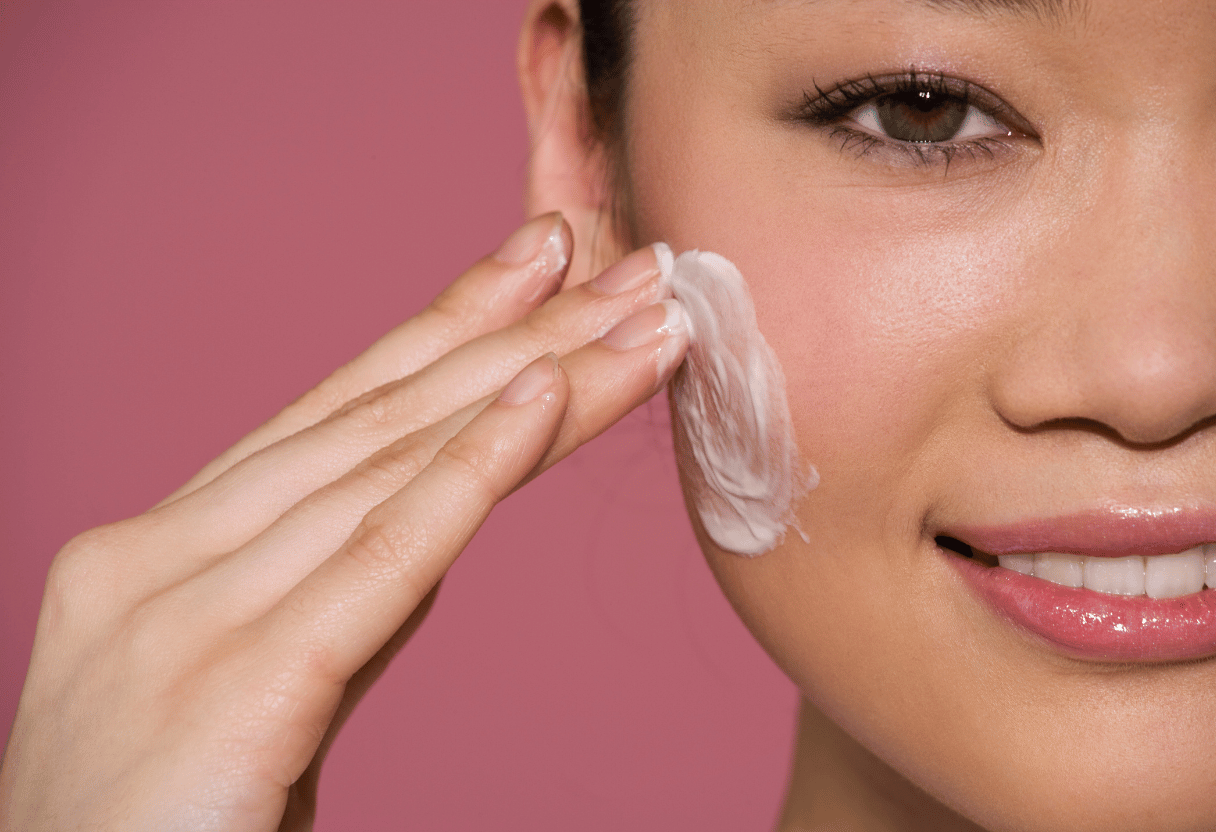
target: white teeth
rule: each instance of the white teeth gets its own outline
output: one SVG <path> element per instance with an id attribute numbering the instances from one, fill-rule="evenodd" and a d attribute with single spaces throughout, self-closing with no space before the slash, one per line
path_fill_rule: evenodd
<path id="1" fill-rule="evenodd" d="M 1083 587 L 1097 592 L 1130 596 L 1147 595 L 1154 599 L 1180 597 L 1201 591 L 1205 584 L 1216 589 L 1216 542 L 1173 554 L 1115 558 L 1093 557 L 1051 552 L 998 556 L 998 563 L 1002 567 L 1068 587 Z"/>
<path id="2" fill-rule="evenodd" d="M 1002 567 L 1028 575 L 1033 575 L 1035 554 L 1013 554 L 1013 555 L 998 556 L 998 563 Z M 1216 560 L 1216 551 L 1212 555 Z"/>
<path id="3" fill-rule="evenodd" d="M 1085 565 L 1084 587 L 1099 592 L 1131 596 L 1142 595 L 1145 591 L 1145 572 L 1144 557 L 1139 556 L 1117 558 L 1090 558 Z"/>
<path id="4" fill-rule="evenodd" d="M 1145 592 L 1151 598 L 1174 598 L 1200 591 L 1203 587 L 1205 576 L 1205 568 L 1203 547 L 1196 547 L 1181 553 L 1147 557 L 1145 571 Z"/>
<path id="5" fill-rule="evenodd" d="M 1034 577 L 1065 586 L 1085 586 L 1085 559 L 1078 555 L 1065 555 L 1058 552 L 1045 552 L 1034 556 Z"/>

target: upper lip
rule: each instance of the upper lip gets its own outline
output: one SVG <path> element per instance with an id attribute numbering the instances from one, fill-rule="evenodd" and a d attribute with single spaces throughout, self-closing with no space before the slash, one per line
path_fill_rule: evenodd
<path id="1" fill-rule="evenodd" d="M 1028 519 L 1001 525 L 958 525 L 942 530 L 942 534 L 955 538 L 982 552 L 993 555 L 1056 552 L 1098 557 L 1116 557 L 1178 553 L 1202 544 L 1216 542 L 1216 508 L 1205 508 L 1112 506 L 1053 517 Z"/>

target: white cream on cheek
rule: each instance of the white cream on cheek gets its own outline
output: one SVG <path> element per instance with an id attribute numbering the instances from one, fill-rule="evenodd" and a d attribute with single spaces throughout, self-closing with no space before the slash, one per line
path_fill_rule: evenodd
<path id="1" fill-rule="evenodd" d="M 689 251 L 675 257 L 667 245 L 661 243 L 654 246 L 664 281 L 687 314 L 690 340 L 686 358 L 673 383 L 674 415 L 691 451 L 678 460 L 685 479 L 691 483 L 695 508 L 708 536 L 721 548 L 746 557 L 764 554 L 779 544 L 791 524 L 799 531 L 793 510 L 795 501 L 818 484 L 818 472 L 800 459 L 793 433 L 782 368 L 758 328 L 754 307 L 741 273 L 729 260 L 711 252 Z"/>

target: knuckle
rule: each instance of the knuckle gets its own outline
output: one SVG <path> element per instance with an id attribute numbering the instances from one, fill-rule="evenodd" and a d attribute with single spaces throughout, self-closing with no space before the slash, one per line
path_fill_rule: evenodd
<path id="1" fill-rule="evenodd" d="M 137 604 L 156 584 L 155 573 L 138 565 L 146 561 L 145 551 L 156 530 L 156 520 L 149 515 L 142 515 L 132 519 L 91 529 L 76 536 L 63 546 L 52 561 L 46 578 L 41 617 L 47 627 L 60 632 L 83 633 L 93 636 L 105 631 L 121 616 L 123 611 Z"/>
<path id="2" fill-rule="evenodd" d="M 181 663 L 189 661 L 191 653 L 186 647 L 194 628 L 182 626 L 189 616 L 174 604 L 171 599 L 154 599 L 137 605 L 124 615 L 119 630 L 126 653 L 130 657 L 132 666 L 157 669 L 157 675 L 175 677 L 174 669 Z"/>
<path id="3" fill-rule="evenodd" d="M 48 575 L 46 592 L 47 602 L 64 611 L 76 607 L 91 597 L 105 597 L 114 583 L 113 564 L 117 556 L 125 547 L 124 536 L 114 526 L 104 526 L 79 534 L 65 545 L 52 561 Z"/>
<path id="4" fill-rule="evenodd" d="M 453 469 L 456 481 L 463 489 L 471 488 L 485 500 L 496 503 L 505 497 L 505 489 L 498 483 L 493 475 L 494 454 L 476 443 L 467 440 L 458 435 L 446 443 L 438 452 L 436 456 L 447 467 Z"/>
<path id="5" fill-rule="evenodd" d="M 377 394 L 370 397 L 352 413 L 365 428 L 381 428 L 393 424 L 399 416 L 400 410 L 396 405 L 396 397 L 388 394 Z"/>
<path id="6" fill-rule="evenodd" d="M 409 408 L 400 401 L 399 387 L 395 385 L 386 385 L 364 394 L 348 402 L 336 411 L 335 417 L 352 420 L 361 428 L 375 430 L 393 426 Z"/>
<path id="7" fill-rule="evenodd" d="M 565 339 L 565 334 L 555 317 L 547 313 L 546 309 L 542 308 L 524 318 L 521 323 L 525 337 L 533 344 L 533 351 L 539 347 L 552 348 L 563 343 Z"/>
<path id="8" fill-rule="evenodd" d="M 431 302 L 426 311 L 431 314 L 451 332 L 462 330 L 471 317 L 479 313 L 481 308 L 480 298 L 468 292 L 463 280 L 458 280 L 447 287 Z M 475 265 L 474 270 L 479 268 Z"/>
<path id="9" fill-rule="evenodd" d="M 285 408 L 282 414 L 289 418 L 297 416 L 306 421 L 312 421 L 340 411 L 350 402 L 351 393 L 356 383 L 353 369 L 349 365 L 345 365 L 334 372 L 318 386 L 305 393 Z"/>
<path id="10" fill-rule="evenodd" d="M 51 564 L 49 575 L 62 583 L 71 583 L 77 574 L 87 566 L 97 555 L 101 548 L 99 530 L 91 530 L 80 534 L 68 541 L 57 554 Z"/>
<path id="11" fill-rule="evenodd" d="M 352 474 L 378 490 L 386 488 L 396 489 L 409 482 L 419 473 L 429 460 L 425 459 L 425 455 L 414 441 L 393 446 L 360 462 L 353 470 Z"/>
<path id="12" fill-rule="evenodd" d="M 378 582 L 391 580 L 398 589 L 416 603 L 422 599 L 431 588 L 423 578 L 425 553 L 436 546 L 424 530 L 413 527 L 401 528 L 375 517 L 374 512 L 366 518 L 345 550 L 345 555 L 357 563 L 368 581 Z"/>
<path id="13" fill-rule="evenodd" d="M 389 524 L 369 515 L 361 524 L 345 548 L 346 556 L 357 562 L 365 571 L 373 575 L 380 575 L 395 571 L 408 556 L 408 551 L 412 548 L 406 535 L 391 528 Z"/>
<path id="14" fill-rule="evenodd" d="M 309 639 L 298 648 L 294 663 L 302 677 L 310 681 L 321 680 L 337 683 L 345 682 L 345 674 L 339 671 L 340 662 L 337 649 L 321 639 Z"/>

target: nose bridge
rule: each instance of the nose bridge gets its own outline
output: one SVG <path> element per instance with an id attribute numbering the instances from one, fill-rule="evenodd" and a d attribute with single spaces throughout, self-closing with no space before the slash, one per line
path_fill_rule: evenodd
<path id="1" fill-rule="evenodd" d="M 1034 278 L 1044 289 L 1031 311 L 1034 321 L 997 378 L 996 403 L 1006 420 L 1028 429 L 1063 420 L 1097 422 L 1134 444 L 1168 442 L 1216 413 L 1216 216 L 1213 169 L 1205 152 L 1177 153 L 1177 133 L 1173 142 L 1145 139 L 1143 151 L 1115 154 L 1116 162 L 1102 167 L 1101 178 L 1093 182 L 1087 209 L 1073 214 L 1042 263 L 1046 273 Z"/>
<path id="2" fill-rule="evenodd" d="M 1094 369 L 1107 367 L 1110 372 L 1129 371 L 1125 381 L 1150 385 L 1158 375 L 1147 371 L 1154 357 L 1177 353 L 1180 358 L 1202 346 L 1211 346 L 1207 334 L 1216 324 L 1211 318 L 1212 259 L 1201 255 L 1201 199 L 1182 166 L 1148 161 L 1142 155 L 1130 157 L 1101 184 L 1093 210 L 1077 215 L 1071 253 L 1066 247 L 1062 254 L 1076 264 L 1078 281 L 1056 287 L 1078 314 L 1079 354 L 1101 360 Z M 1137 374 L 1133 368 L 1144 365 L 1145 373 Z"/>

